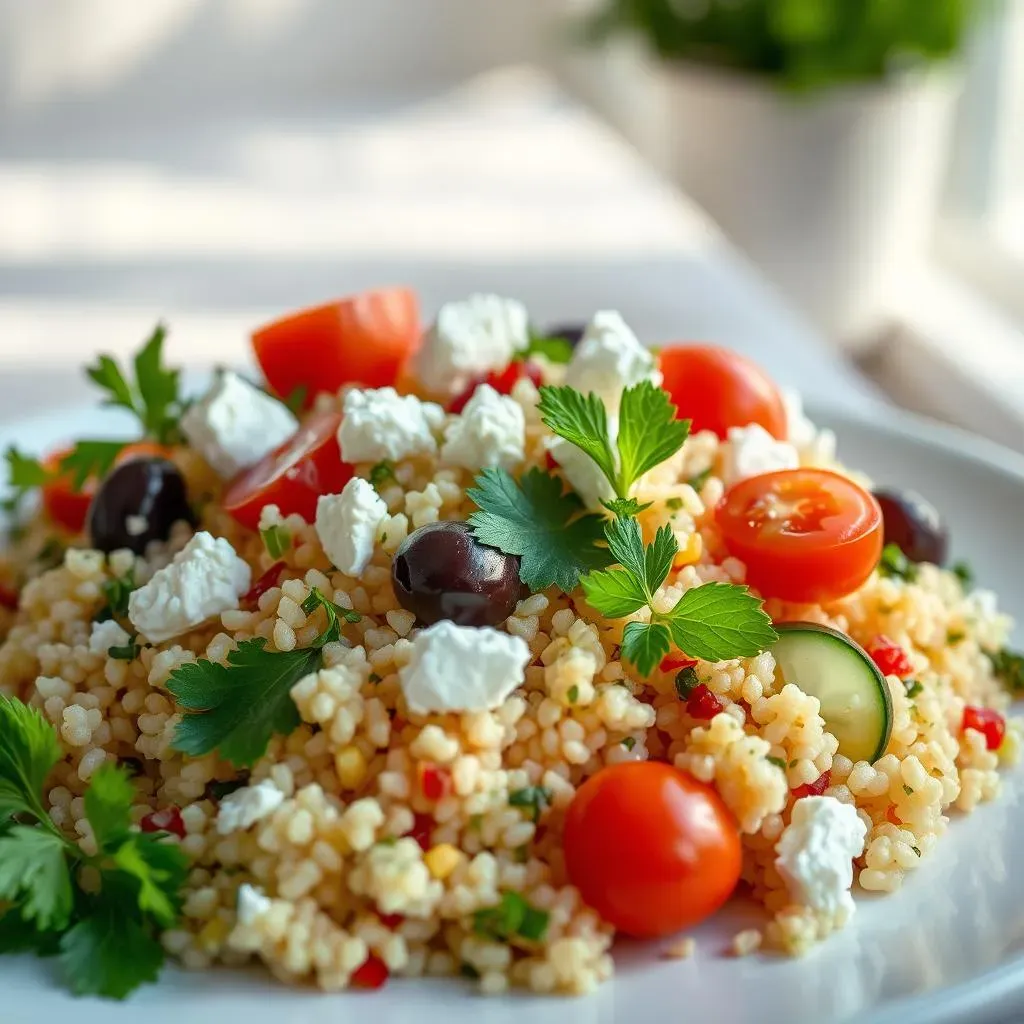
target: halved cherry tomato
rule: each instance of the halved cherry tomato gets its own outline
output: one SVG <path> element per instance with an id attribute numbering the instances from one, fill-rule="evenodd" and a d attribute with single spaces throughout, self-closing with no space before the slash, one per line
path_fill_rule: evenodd
<path id="1" fill-rule="evenodd" d="M 964 709 L 962 723 L 962 729 L 973 729 L 983 734 L 986 741 L 986 749 L 991 751 L 998 750 L 1001 746 L 1005 736 L 1006 728 L 1005 718 L 996 710 L 984 707 L 967 705 Z"/>
<path id="2" fill-rule="evenodd" d="M 761 368 L 741 354 L 720 347 L 694 345 L 661 349 L 659 363 L 664 378 L 663 387 L 671 396 L 680 417 L 692 419 L 692 431 L 709 430 L 724 440 L 730 427 L 742 427 L 756 422 L 776 438 L 786 439 L 787 431 L 785 410 L 779 390 Z"/>
<path id="3" fill-rule="evenodd" d="M 80 533 L 84 529 L 89 509 L 99 482 L 92 478 L 86 480 L 80 491 L 72 489 L 70 474 L 55 477 L 41 488 L 43 506 L 49 517 L 59 525 L 73 533 Z M 134 458 L 149 456 L 167 457 L 169 448 L 150 442 L 137 442 L 126 446 L 118 455 L 114 464 L 118 466 Z M 57 473 L 62 460 L 70 453 L 70 449 L 62 449 L 52 453 L 43 460 L 43 466 L 49 473 Z"/>
<path id="4" fill-rule="evenodd" d="M 461 413 L 479 386 L 486 383 L 501 395 L 509 395 L 518 381 L 528 377 L 538 388 L 543 382 L 543 377 L 539 368 L 531 362 L 516 361 L 509 364 L 505 369 L 477 377 L 459 394 L 454 398 L 449 406 L 449 411 L 456 414 Z"/>
<path id="5" fill-rule="evenodd" d="M 336 434 L 342 418 L 339 413 L 324 413 L 312 418 L 286 443 L 235 478 L 226 491 L 223 501 L 225 510 L 243 525 L 251 529 L 257 529 L 262 508 L 269 504 L 278 505 L 283 515 L 300 514 L 310 523 L 315 519 L 317 500 L 321 495 L 338 493 L 353 476 L 353 466 L 342 462 Z"/>
<path id="6" fill-rule="evenodd" d="M 657 762 L 626 762 L 604 768 L 580 786 L 565 816 L 564 849 L 569 880 L 578 888 L 584 900 L 616 928 L 635 937 L 661 936 L 688 927 L 714 913 L 728 898 L 739 880 L 742 856 L 737 824 L 715 790 L 668 764 Z"/>
<path id="7" fill-rule="evenodd" d="M 843 597 L 861 587 L 878 563 L 883 547 L 883 525 L 880 507 L 872 495 L 852 481 L 836 473 L 819 469 L 795 469 L 763 474 L 738 482 L 726 492 L 715 513 L 728 552 L 747 564 L 747 581 L 764 595 L 801 603 L 818 603 Z"/>
<path id="8" fill-rule="evenodd" d="M 335 392 L 345 384 L 356 383 L 372 388 L 394 385 L 401 365 L 416 347 L 421 335 L 418 301 L 414 293 L 407 288 L 387 288 L 363 293 L 292 314 L 257 329 L 251 337 L 256 357 L 271 388 L 284 399 L 301 387 L 306 389 L 305 407 L 309 408 L 318 392 Z"/>

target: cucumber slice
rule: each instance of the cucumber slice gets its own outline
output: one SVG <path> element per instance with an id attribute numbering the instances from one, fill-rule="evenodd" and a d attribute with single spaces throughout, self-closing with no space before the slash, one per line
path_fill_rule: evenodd
<path id="1" fill-rule="evenodd" d="M 772 650 L 783 679 L 820 700 L 822 717 L 828 729 L 839 740 L 838 752 L 855 761 L 864 760 L 872 762 L 883 756 L 891 734 L 893 713 L 889 690 L 885 678 L 865 651 L 849 637 L 829 627 L 809 622 L 776 623 L 779 638 Z"/>

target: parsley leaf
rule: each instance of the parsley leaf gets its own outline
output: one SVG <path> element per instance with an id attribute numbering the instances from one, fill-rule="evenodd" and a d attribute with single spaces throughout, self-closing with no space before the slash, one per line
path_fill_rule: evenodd
<path id="1" fill-rule="evenodd" d="M 620 618 L 633 613 L 652 602 L 654 593 L 667 577 L 678 547 L 671 530 L 667 526 L 659 529 L 653 544 L 645 550 L 639 525 L 634 518 L 610 520 L 604 527 L 611 556 L 626 569 L 594 572 L 583 578 L 582 583 L 588 602 L 597 610 L 609 618 Z"/>
<path id="2" fill-rule="evenodd" d="M 37 930 L 61 929 L 67 926 L 73 908 L 73 896 L 71 878 L 66 859 L 66 842 L 61 835 L 48 829 L 26 825 L 16 825 L 0 837 L 0 899 L 20 905 L 20 917 L 26 922 L 33 922 Z"/>
<path id="3" fill-rule="evenodd" d="M 626 518 L 638 515 L 643 511 L 651 507 L 652 503 L 650 502 L 642 504 L 633 498 L 623 499 L 617 498 L 610 501 L 603 501 L 602 504 L 618 518 Z"/>
<path id="4" fill-rule="evenodd" d="M 1024 655 L 1005 647 L 993 653 L 986 652 L 986 655 L 991 662 L 994 674 L 1003 684 L 1006 688 L 1013 692 L 1024 690 Z"/>
<path id="5" fill-rule="evenodd" d="M 672 637 L 678 647 L 692 657 L 712 662 L 741 657 L 752 657 L 771 646 L 778 638 L 760 600 L 750 593 L 748 587 L 711 581 L 687 591 L 669 614 Z"/>
<path id="6" fill-rule="evenodd" d="M 549 914 L 532 906 L 522 895 L 516 892 L 507 891 L 502 894 L 500 903 L 495 907 L 479 910 L 474 913 L 474 931 L 479 935 L 498 941 L 506 941 L 517 936 L 532 941 L 541 941 L 548 930 Z"/>
<path id="7" fill-rule="evenodd" d="M 108 763 L 101 766 L 93 775 L 90 786 L 84 797 L 85 810 L 99 849 L 109 852 L 128 836 L 131 823 L 130 813 L 134 795 L 134 788 L 127 773 Z"/>
<path id="8" fill-rule="evenodd" d="M 556 434 L 573 444 L 592 458 L 610 483 L 614 486 L 617 478 L 615 453 L 610 442 L 606 407 L 596 394 L 585 395 L 568 386 L 545 386 L 540 389 L 539 411 L 543 422 Z M 617 495 L 622 499 L 629 496 L 616 488 Z"/>
<path id="9" fill-rule="evenodd" d="M 529 786 L 510 792 L 508 802 L 512 806 L 532 809 L 532 820 L 536 823 L 544 809 L 551 805 L 552 795 L 550 790 L 541 786 Z"/>
<path id="10" fill-rule="evenodd" d="M 479 507 L 468 519 L 479 542 L 510 554 L 521 556 L 520 577 L 533 593 L 556 585 L 567 594 L 576 589 L 581 573 L 606 566 L 609 560 L 607 551 L 597 546 L 603 535 L 603 518 L 593 514 L 578 515 L 582 510 L 582 502 L 573 492 L 564 493 L 561 479 L 536 468 L 527 471 L 518 483 L 503 469 L 487 469 L 477 476 L 474 487 L 466 493 Z"/>
<path id="11" fill-rule="evenodd" d="M 950 567 L 950 571 L 957 577 L 965 591 L 969 590 L 973 586 L 975 577 L 974 573 L 970 565 L 963 561 L 959 561 Z"/>
<path id="12" fill-rule="evenodd" d="M 260 535 L 266 550 L 271 558 L 278 559 L 292 547 L 292 537 L 290 531 L 278 523 L 260 531 Z"/>
<path id="13" fill-rule="evenodd" d="M 699 494 L 712 474 L 712 466 L 696 474 L 686 482 Z"/>
<path id="14" fill-rule="evenodd" d="M 623 391 L 619 415 L 619 430 L 617 443 L 620 459 L 620 484 L 623 494 L 646 472 L 670 458 L 681 448 L 689 434 L 690 421 L 677 419 L 677 410 L 664 390 L 656 387 L 648 380 L 643 381 Z"/>
<path id="15" fill-rule="evenodd" d="M 671 634 L 668 626 L 662 623 L 629 622 L 625 627 L 621 649 L 622 656 L 635 665 L 642 675 L 649 675 L 671 649 Z"/>
<path id="16" fill-rule="evenodd" d="M 555 336 L 544 336 L 531 332 L 528 347 L 518 354 L 516 358 L 525 361 L 534 355 L 540 355 L 553 364 L 566 364 L 571 361 L 573 353 L 573 346 L 566 338 Z"/>
<path id="17" fill-rule="evenodd" d="M 902 579 L 908 582 L 914 582 L 918 574 L 917 566 L 911 562 L 899 547 L 894 543 L 889 543 L 884 546 L 878 569 L 879 573 L 884 577 Z"/>
<path id="18" fill-rule="evenodd" d="M 122 407 L 136 414 L 135 399 L 131 389 L 116 361 L 108 355 L 99 355 L 95 365 L 86 367 L 86 375 L 103 390 L 109 393 L 103 404 L 109 406 Z"/>
<path id="19" fill-rule="evenodd" d="M 39 797 L 50 772 L 63 755 L 54 730 L 38 710 L 0 694 L 0 825 L 6 819 L 16 814 L 28 813 L 41 820 L 48 817 Z"/>
<path id="20" fill-rule="evenodd" d="M 395 478 L 394 464 L 388 460 L 383 460 L 374 464 L 371 468 L 369 474 L 369 480 L 371 484 L 375 489 L 379 490 L 382 485 Z"/>
<path id="21" fill-rule="evenodd" d="M 107 440 L 84 440 L 76 443 L 72 451 L 62 458 L 59 465 L 59 475 L 68 475 L 74 492 L 80 492 L 88 478 L 101 479 L 108 473 L 128 442 Z"/>
<path id="22" fill-rule="evenodd" d="M 40 461 L 25 455 L 14 446 L 8 446 L 4 455 L 8 473 L 8 484 L 12 492 L 2 503 L 3 510 L 14 518 L 19 511 L 24 500 L 32 491 L 48 482 L 50 474 Z"/>
<path id="23" fill-rule="evenodd" d="M 285 406 L 294 415 L 298 415 L 302 410 L 306 403 L 308 395 L 308 387 L 303 384 L 299 384 L 281 401 Z"/>
<path id="24" fill-rule="evenodd" d="M 602 614 L 609 618 L 623 618 L 636 612 L 648 604 L 648 597 L 642 585 L 638 584 L 633 575 L 625 569 L 612 569 L 612 570 L 592 572 L 582 578 L 581 583 L 588 603 Z"/>
<path id="25" fill-rule="evenodd" d="M 98 622 L 107 621 L 111 619 L 123 619 L 128 615 L 129 597 L 136 588 L 134 570 L 130 568 L 124 576 L 111 578 L 102 584 L 102 589 L 107 602 L 94 616 L 94 620 Z"/>

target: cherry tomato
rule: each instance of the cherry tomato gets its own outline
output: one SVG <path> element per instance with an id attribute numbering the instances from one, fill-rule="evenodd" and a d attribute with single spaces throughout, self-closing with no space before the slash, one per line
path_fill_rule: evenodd
<path id="1" fill-rule="evenodd" d="M 276 504 L 284 515 L 299 513 L 310 523 L 315 519 L 317 500 L 321 495 L 338 493 L 353 475 L 353 468 L 342 461 L 336 434 L 341 421 L 340 413 L 324 413 L 311 419 L 286 443 L 234 479 L 226 491 L 223 501 L 225 510 L 243 525 L 251 529 L 257 528 L 262 508 L 269 504 Z"/>
<path id="2" fill-rule="evenodd" d="M 83 531 L 90 506 L 99 482 L 93 478 L 87 479 L 80 490 L 73 490 L 71 474 L 64 474 L 55 477 L 41 487 L 43 507 L 50 518 L 60 526 L 75 534 Z M 151 442 L 140 442 L 126 445 L 115 460 L 115 467 L 134 458 L 152 455 L 166 457 L 170 449 Z M 43 466 L 49 473 L 57 473 L 62 459 L 71 453 L 69 448 L 53 452 L 43 460 Z"/>
<path id="3" fill-rule="evenodd" d="M 489 385 L 502 395 L 509 395 L 518 381 L 527 377 L 538 387 L 544 382 L 540 369 L 530 362 L 517 361 L 509 364 L 504 370 L 492 372 L 476 378 L 458 395 L 453 399 L 449 407 L 449 412 L 460 414 L 479 386 L 485 383 Z"/>
<path id="4" fill-rule="evenodd" d="M 418 301 L 411 289 L 388 288 L 363 293 L 320 306 L 297 312 L 257 329 L 251 337 L 256 357 L 272 389 L 284 399 L 301 387 L 306 389 L 305 406 L 309 408 L 318 392 L 335 392 L 345 384 L 356 383 L 372 388 L 394 385 L 400 367 L 417 345 L 421 334 Z"/>
<path id="5" fill-rule="evenodd" d="M 748 582 L 764 595 L 801 603 L 818 603 L 843 597 L 861 587 L 879 562 L 883 544 L 882 512 L 873 496 L 852 481 L 836 473 L 818 469 L 794 469 L 764 474 L 740 481 L 727 491 L 715 512 L 728 552 L 746 563 Z"/>
<path id="6" fill-rule="evenodd" d="M 973 729 L 980 732 L 984 735 L 987 749 L 991 751 L 998 750 L 1001 746 L 1005 736 L 1006 726 L 1004 717 L 997 711 L 989 708 L 968 705 L 964 708 L 962 724 L 963 729 Z"/>
<path id="7" fill-rule="evenodd" d="M 876 636 L 868 647 L 867 652 L 884 676 L 895 675 L 902 679 L 909 677 L 913 674 L 913 667 L 908 654 L 904 649 L 884 635 Z"/>
<path id="8" fill-rule="evenodd" d="M 740 354 L 720 347 L 695 345 L 663 348 L 658 361 L 664 378 L 663 387 L 670 395 L 681 417 L 692 419 L 692 431 L 709 430 L 724 440 L 730 427 L 742 427 L 755 422 L 779 440 L 787 438 L 787 422 L 781 395 L 771 379 L 754 363 Z"/>
<path id="9" fill-rule="evenodd" d="M 715 790 L 668 764 L 657 762 L 627 762 L 604 768 L 580 786 L 565 816 L 564 849 L 568 876 L 586 902 L 618 930 L 635 937 L 653 937 L 672 933 L 697 923 L 721 908 L 739 881 L 742 856 L 737 824 Z"/>

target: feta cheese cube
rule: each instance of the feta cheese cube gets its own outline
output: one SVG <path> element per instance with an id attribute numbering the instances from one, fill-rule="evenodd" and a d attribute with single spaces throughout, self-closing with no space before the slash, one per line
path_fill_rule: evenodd
<path id="1" fill-rule="evenodd" d="M 175 557 L 171 563 L 156 572 L 148 582 L 129 596 L 129 616 L 136 628 L 150 643 L 160 643 L 184 633 L 225 611 L 238 608 L 240 596 L 248 590 L 251 582 L 251 569 L 226 539 L 214 537 L 207 532 L 198 532 Z"/>
<path id="2" fill-rule="evenodd" d="M 444 619 L 421 632 L 414 639 L 409 661 L 399 671 L 400 684 L 410 711 L 422 714 L 433 712 L 471 712 L 497 708 L 525 679 L 525 669 L 531 658 L 531 652 L 524 640 L 488 627 L 465 627 Z"/>
<path id="3" fill-rule="evenodd" d="M 318 499 L 315 527 L 325 553 L 338 570 L 350 576 L 359 576 L 372 558 L 378 529 L 388 513 L 387 505 L 368 482 L 355 476 L 346 485 L 340 494 L 322 496 Z"/>
<path id="4" fill-rule="evenodd" d="M 445 429 L 445 440 L 440 453 L 443 462 L 474 471 L 498 466 L 510 471 L 525 459 L 525 417 L 521 406 L 511 398 L 501 395 L 489 385 L 484 384 L 477 388 L 461 415 L 451 420 Z"/>
<path id="5" fill-rule="evenodd" d="M 565 383 L 584 394 L 592 392 L 598 394 L 610 410 L 617 410 L 623 389 L 647 379 L 660 386 L 662 377 L 653 354 L 643 346 L 617 311 L 603 311 L 595 314 L 574 352 L 566 371 Z"/>
<path id="6" fill-rule="evenodd" d="M 284 801 L 285 795 L 271 780 L 265 780 L 255 785 L 243 787 L 224 797 L 219 806 L 216 827 L 218 834 L 227 835 L 236 831 L 245 830 L 272 814 Z"/>
<path id="7" fill-rule="evenodd" d="M 529 318 L 525 306 L 518 301 L 491 294 L 475 294 L 462 301 L 448 303 L 441 307 L 434 324 L 424 337 L 423 344 L 416 358 L 416 374 L 426 389 L 435 395 L 454 395 L 463 390 L 472 379 L 506 367 L 518 353 L 529 346 Z"/>
<path id="8" fill-rule="evenodd" d="M 782 388 L 782 397 L 787 423 L 787 438 L 797 451 L 802 462 L 809 465 L 829 465 L 835 461 L 836 451 L 836 436 L 832 430 L 820 429 L 805 415 L 801 394 L 793 388 Z"/>
<path id="9" fill-rule="evenodd" d="M 794 902 L 828 914 L 841 923 L 854 913 L 855 907 L 850 891 L 853 883 L 853 859 L 863 852 L 867 829 L 855 808 L 830 796 L 802 798 L 795 803 L 790 824 L 785 828 L 776 845 L 776 868 L 784 880 Z"/>
<path id="10" fill-rule="evenodd" d="M 604 511 L 602 501 L 609 501 L 615 497 L 614 490 L 597 464 L 589 455 L 567 440 L 556 437 L 547 441 L 548 451 L 561 470 L 570 487 L 577 493 L 587 508 L 596 511 Z M 611 413 L 608 417 L 608 428 L 617 470 L 619 466 L 618 450 L 614 446 L 617 439 L 618 429 L 618 417 Z"/>
<path id="11" fill-rule="evenodd" d="M 206 395 L 187 410 L 181 420 L 181 428 L 189 442 L 222 478 L 227 479 L 255 463 L 282 444 L 298 430 L 298 420 L 283 404 L 267 395 L 235 373 L 225 372 L 220 375 Z"/>
<path id="12" fill-rule="evenodd" d="M 438 449 L 434 434 L 441 429 L 445 419 L 444 411 L 436 404 L 422 401 L 413 395 L 401 396 L 392 386 L 378 389 L 352 390 L 346 395 L 343 407 L 343 419 L 337 433 L 343 460 L 349 463 L 386 460 L 396 461 L 416 455 L 433 455 Z"/>
<path id="13" fill-rule="evenodd" d="M 273 905 L 271 900 L 257 887 L 245 883 L 239 887 L 237 896 L 236 913 L 238 922 L 245 926 L 251 925 L 259 918 L 269 912 Z"/>
<path id="14" fill-rule="evenodd" d="M 788 442 L 777 440 L 760 425 L 753 423 L 745 427 L 729 428 L 727 441 L 723 447 L 723 461 L 722 476 L 726 487 L 747 478 L 778 470 L 793 469 L 799 467 L 799 456 L 793 445 Z"/>
<path id="15" fill-rule="evenodd" d="M 92 654 L 106 657 L 111 647 L 123 647 L 128 644 L 131 636 L 115 621 L 110 620 L 103 622 L 93 622 L 89 643 L 89 649 Z"/>

